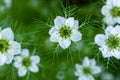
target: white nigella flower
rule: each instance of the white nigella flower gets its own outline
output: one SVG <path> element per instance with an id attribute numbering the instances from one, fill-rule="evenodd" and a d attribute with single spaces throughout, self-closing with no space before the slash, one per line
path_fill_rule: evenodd
<path id="1" fill-rule="evenodd" d="M 21 46 L 18 42 L 14 41 L 14 35 L 11 29 L 12 28 L 6 28 L 0 31 L 0 66 L 4 65 L 6 62 L 6 64 L 10 64 L 12 62 L 14 55 L 20 54 Z"/>
<path id="2" fill-rule="evenodd" d="M 116 27 L 110 26 L 108 26 L 105 31 L 105 34 L 97 34 L 95 37 L 95 43 L 100 46 L 99 50 L 101 51 L 104 58 L 110 57 L 113 56 L 118 59 L 120 59 L 120 26 L 118 25 L 114 26 Z"/>
<path id="3" fill-rule="evenodd" d="M 118 0 L 107 0 L 106 5 L 105 4 L 102 8 L 102 14 L 105 16 L 104 21 L 109 25 L 113 25 L 117 23 L 118 24 L 120 24 L 120 1 Z"/>
<path id="4" fill-rule="evenodd" d="M 54 42 L 58 42 L 60 46 L 64 49 L 68 48 L 70 46 L 71 42 L 71 40 L 75 42 L 79 41 L 80 39 L 81 41 L 82 35 L 78 30 L 78 28 L 79 24 L 77 20 L 73 20 L 75 19 L 72 17 L 71 17 L 67 19 L 63 17 L 59 16 L 57 16 L 54 21 L 55 25 L 56 26 L 54 26 L 50 29 L 49 33 L 51 37 L 50 36 L 50 41 Z"/>
<path id="5" fill-rule="evenodd" d="M 101 72 L 101 68 L 97 66 L 96 67 L 96 63 L 95 59 L 90 59 L 87 57 L 85 57 L 83 61 L 83 65 L 76 64 L 76 67 L 77 71 L 75 73 L 76 76 L 78 76 L 78 80 L 94 80 L 94 79 L 93 75 L 97 74 Z"/>
<path id="6" fill-rule="evenodd" d="M 37 66 L 40 61 L 40 57 L 36 55 L 32 56 L 29 56 L 29 52 L 28 49 L 23 49 L 20 56 L 17 56 L 13 59 L 15 59 L 14 65 L 18 70 L 18 75 L 21 77 L 26 75 L 28 70 L 29 71 L 30 71 L 35 73 L 39 71 L 39 70 L 38 66 Z"/>

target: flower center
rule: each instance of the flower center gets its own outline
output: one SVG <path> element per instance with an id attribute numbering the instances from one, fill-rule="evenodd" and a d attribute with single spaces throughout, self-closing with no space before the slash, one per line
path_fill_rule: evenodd
<path id="1" fill-rule="evenodd" d="M 83 74 L 90 75 L 88 74 L 92 74 L 92 69 L 89 67 L 85 67 L 81 70 L 83 70 Z"/>
<path id="2" fill-rule="evenodd" d="M 0 52 L 3 53 L 7 52 L 10 46 L 9 42 L 7 41 L 9 40 L 4 39 L 0 39 Z"/>
<path id="3" fill-rule="evenodd" d="M 111 15 L 114 17 L 120 17 L 120 7 L 114 6 L 111 10 Z"/>
<path id="4" fill-rule="evenodd" d="M 27 58 L 23 58 L 22 63 L 23 66 L 28 67 L 31 65 L 31 61 L 29 57 L 25 57 Z"/>
<path id="5" fill-rule="evenodd" d="M 112 50 L 118 48 L 116 47 L 120 47 L 120 38 L 116 36 L 112 35 L 110 35 L 106 41 L 106 45 Z"/>
<path id="6" fill-rule="evenodd" d="M 59 29 L 59 33 L 62 38 L 67 38 L 71 36 L 72 32 L 71 28 L 68 26 L 64 26 Z"/>

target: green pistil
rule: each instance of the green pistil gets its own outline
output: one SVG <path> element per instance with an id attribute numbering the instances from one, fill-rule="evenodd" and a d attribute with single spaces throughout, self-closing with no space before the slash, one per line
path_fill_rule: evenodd
<path id="1" fill-rule="evenodd" d="M 114 17 L 120 17 L 120 7 L 114 6 L 111 10 L 111 15 Z"/>
<path id="2" fill-rule="evenodd" d="M 116 36 L 112 35 L 110 35 L 106 41 L 106 45 L 112 50 L 118 48 L 116 47 L 120 47 L 120 38 Z"/>
<path id="3" fill-rule="evenodd" d="M 68 26 L 64 26 L 59 29 L 59 33 L 62 38 L 67 38 L 71 36 L 72 32 L 71 28 Z"/>
<path id="4" fill-rule="evenodd" d="M 3 53 L 7 52 L 10 46 L 9 42 L 7 41 L 9 40 L 1 39 L 0 40 L 0 52 Z"/>
<path id="5" fill-rule="evenodd" d="M 88 75 L 92 74 L 92 69 L 89 67 L 85 67 L 81 70 L 83 70 L 83 74 Z"/>
<path id="6" fill-rule="evenodd" d="M 31 61 L 29 57 L 25 57 L 27 58 L 23 58 L 22 63 L 23 66 L 28 67 L 31 65 Z"/>

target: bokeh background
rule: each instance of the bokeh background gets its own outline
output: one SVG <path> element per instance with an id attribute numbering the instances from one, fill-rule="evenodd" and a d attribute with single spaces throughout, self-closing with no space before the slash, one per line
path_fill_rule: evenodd
<path id="1" fill-rule="evenodd" d="M 105 4 L 105 0 L 0 0 L 0 27 L 3 28 L 7 27 L 11 27 L 13 31 L 15 36 L 15 40 L 21 43 L 23 49 L 24 48 L 28 48 L 30 51 L 30 55 L 35 54 L 40 56 L 41 57 L 41 61 L 39 65 L 39 69 L 40 69 L 38 73 L 29 73 L 31 74 L 24 76 L 26 77 L 18 77 L 17 73 L 17 69 L 14 68 L 12 64 L 8 65 L 1 66 L 0 69 L 0 80 L 77 80 L 77 78 L 74 74 L 75 70 L 76 72 L 75 65 L 77 63 L 82 64 L 82 61 L 86 55 L 90 58 L 95 58 L 97 63 L 101 68 L 102 70 L 101 74 L 95 75 L 95 80 L 120 80 L 120 62 L 114 58 L 106 59 L 103 58 L 100 51 L 99 52 L 98 47 L 94 42 L 94 38 L 96 34 L 104 33 L 105 28 L 107 27 L 105 23 L 103 21 L 103 16 L 101 13 L 101 9 L 104 4 Z M 69 49 L 64 50 L 59 47 L 56 43 L 53 43 L 49 41 L 49 36 L 48 32 L 52 25 L 54 25 L 54 20 L 56 16 L 71 17 L 75 17 L 76 20 L 79 20 L 80 29 L 79 30 L 83 35 L 83 36 L 82 40 L 76 43 L 72 43 L 72 44 Z"/>

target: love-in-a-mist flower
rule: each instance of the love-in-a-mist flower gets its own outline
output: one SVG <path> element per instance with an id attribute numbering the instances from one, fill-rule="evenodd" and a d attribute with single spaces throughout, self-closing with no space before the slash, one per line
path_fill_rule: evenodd
<path id="1" fill-rule="evenodd" d="M 102 8 L 102 14 L 105 16 L 104 21 L 109 25 L 120 24 L 120 0 L 107 0 L 106 5 L 105 4 Z"/>
<path id="2" fill-rule="evenodd" d="M 71 17 L 66 19 L 66 18 L 59 16 L 57 16 L 54 21 L 55 25 L 51 28 L 49 32 L 50 36 L 50 41 L 54 42 L 58 42 L 60 46 L 64 49 L 68 48 L 70 46 L 71 42 L 71 41 L 76 42 L 80 40 L 81 40 L 82 36 L 82 34 L 78 31 L 79 23 L 76 19 L 75 21 L 73 17 Z"/>
<path id="3" fill-rule="evenodd" d="M 87 57 L 85 57 L 83 61 L 83 65 L 77 64 L 76 65 L 76 70 L 78 71 L 75 71 L 75 76 L 78 76 L 78 80 L 95 80 L 93 76 L 93 75 L 97 74 L 101 72 L 101 68 L 98 66 L 96 66 L 96 62 L 95 59 L 90 59 Z"/>
<path id="4" fill-rule="evenodd" d="M 11 29 L 12 28 L 6 28 L 0 31 L 0 66 L 6 64 L 4 63 L 9 64 L 12 62 L 14 55 L 20 54 L 21 48 L 21 46 L 18 42 L 14 41 L 14 35 Z"/>
<path id="5" fill-rule="evenodd" d="M 120 26 L 118 25 L 114 26 L 116 27 L 110 26 L 108 26 L 105 31 L 105 34 L 97 34 L 95 37 L 95 43 L 100 46 L 99 50 L 101 51 L 104 58 L 110 57 L 113 56 L 118 59 L 120 59 Z"/>
<path id="6" fill-rule="evenodd" d="M 30 56 L 29 54 L 29 50 L 27 49 L 23 49 L 20 56 L 17 56 L 14 58 L 15 62 L 14 60 L 14 65 L 18 70 L 18 75 L 21 77 L 26 75 L 28 71 L 34 72 L 35 73 L 39 71 L 38 65 L 40 61 L 40 57 L 36 55 L 34 55 Z"/>

